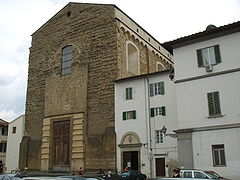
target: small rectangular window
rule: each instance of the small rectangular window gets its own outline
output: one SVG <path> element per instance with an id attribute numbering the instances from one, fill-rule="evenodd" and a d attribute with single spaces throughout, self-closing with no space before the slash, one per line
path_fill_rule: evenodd
<path id="1" fill-rule="evenodd" d="M 164 89 L 164 82 L 156 82 L 158 83 L 154 83 L 150 84 L 150 96 L 160 95 L 164 95 L 165 94 Z"/>
<path id="2" fill-rule="evenodd" d="M 221 58 L 219 45 L 215 45 L 215 46 L 208 47 L 206 48 L 198 49 L 197 51 L 198 67 L 205 67 L 209 65 L 215 65 L 219 63 L 221 63 Z"/>
<path id="3" fill-rule="evenodd" d="M 132 94 L 132 87 L 128 87 L 130 88 L 126 88 L 126 100 L 130 100 L 133 99 Z"/>
<path id="4" fill-rule="evenodd" d="M 163 107 L 155 107 L 150 109 L 151 117 L 160 116 L 166 116 L 166 110 L 165 106 L 161 106 Z"/>
<path id="5" fill-rule="evenodd" d="M 220 103 L 219 92 L 210 92 L 212 93 L 207 93 L 208 102 L 209 116 L 210 117 L 221 116 L 221 110 Z"/>
<path id="6" fill-rule="evenodd" d="M 213 164 L 215 167 L 218 166 L 226 166 L 226 160 L 225 155 L 224 144 L 219 144 L 221 145 L 212 145 L 212 150 L 213 160 Z"/>
<path id="7" fill-rule="evenodd" d="M 127 120 L 136 119 L 136 110 L 131 111 L 123 112 L 123 120 Z"/>
<path id="8" fill-rule="evenodd" d="M 12 128 L 12 134 L 15 134 L 16 132 L 16 126 Z"/>
<path id="9" fill-rule="evenodd" d="M 155 137 L 156 143 L 163 143 L 163 132 L 162 134 L 161 130 L 156 130 L 155 133 Z"/>

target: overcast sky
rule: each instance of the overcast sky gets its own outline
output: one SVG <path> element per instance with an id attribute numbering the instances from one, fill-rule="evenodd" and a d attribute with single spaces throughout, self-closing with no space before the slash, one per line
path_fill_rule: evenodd
<path id="1" fill-rule="evenodd" d="M 69 0 L 0 0 L 0 76 L 0 118 L 10 122 L 25 112 L 25 104 L 27 80 L 29 48 L 31 45 L 31 34 L 35 31 L 68 3 L 72 1 Z M 161 43 L 167 41 L 202 31 L 210 24 L 220 26 L 235 22 L 240 20 L 240 0 L 76 0 L 71 2 L 96 3 L 115 4 Z"/>

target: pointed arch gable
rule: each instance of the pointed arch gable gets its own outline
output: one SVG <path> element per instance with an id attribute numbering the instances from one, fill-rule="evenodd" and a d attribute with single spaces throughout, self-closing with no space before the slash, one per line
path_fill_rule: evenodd
<path id="1" fill-rule="evenodd" d="M 141 142 L 139 137 L 136 133 L 132 132 L 128 132 L 126 133 L 122 136 L 120 143 L 123 145 L 130 144 L 140 144 Z"/>
<path id="2" fill-rule="evenodd" d="M 156 71 L 166 70 L 166 69 L 162 63 L 158 61 L 156 63 Z"/>
<path id="3" fill-rule="evenodd" d="M 139 51 L 137 47 L 133 42 L 129 41 L 127 41 L 126 44 L 126 65 L 127 71 L 137 75 L 139 74 L 139 66 L 140 68 L 139 63 L 140 65 L 139 60 Z"/>

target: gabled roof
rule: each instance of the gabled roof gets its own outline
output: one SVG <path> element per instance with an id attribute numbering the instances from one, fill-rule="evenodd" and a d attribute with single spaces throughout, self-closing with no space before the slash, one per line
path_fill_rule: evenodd
<path id="1" fill-rule="evenodd" d="M 200 32 L 190 35 L 179 38 L 175 40 L 163 43 L 162 46 L 164 47 L 172 53 L 172 49 L 184 46 L 195 43 L 223 36 L 234 33 L 239 32 L 240 32 L 240 21 L 239 21 L 226 25 L 222 26 L 208 29 L 204 31 Z"/>
<path id="2" fill-rule="evenodd" d="M 50 21 L 55 17 L 61 12 L 65 9 L 69 7 L 70 9 L 71 5 L 90 5 L 88 6 L 95 5 L 108 6 L 112 6 L 117 8 L 117 6 L 113 4 L 106 4 L 90 3 L 82 3 L 74 2 L 70 2 L 66 5 L 54 15 L 46 22 L 35 31 L 32 35 L 33 35 L 41 29 L 46 25 L 47 25 L 49 21 Z"/>

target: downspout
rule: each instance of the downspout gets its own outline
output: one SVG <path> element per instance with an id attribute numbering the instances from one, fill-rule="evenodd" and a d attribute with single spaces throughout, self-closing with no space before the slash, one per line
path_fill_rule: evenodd
<path id="1" fill-rule="evenodd" d="M 147 107 L 148 111 L 148 115 L 147 118 L 148 116 L 149 131 L 149 151 L 150 149 L 149 153 L 150 159 L 149 158 L 150 164 L 150 177 L 152 178 L 153 176 L 152 171 L 153 173 L 152 166 L 152 135 L 151 122 L 150 107 L 150 97 L 149 90 L 150 88 L 149 83 L 149 79 L 150 78 L 146 77 L 147 81 L 147 101 L 148 105 Z"/>

